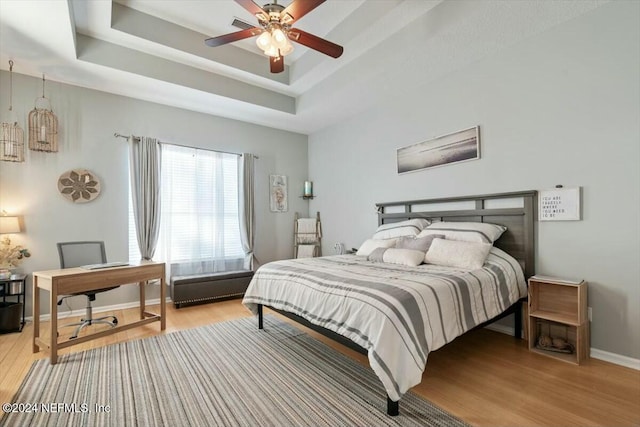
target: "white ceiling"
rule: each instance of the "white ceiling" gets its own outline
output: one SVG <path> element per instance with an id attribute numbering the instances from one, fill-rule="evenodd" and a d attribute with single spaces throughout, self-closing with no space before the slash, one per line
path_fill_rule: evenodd
<path id="1" fill-rule="evenodd" d="M 295 23 L 296 27 L 344 46 L 344 55 L 334 59 L 300 45 L 285 60 L 285 73 L 270 74 L 268 59 L 257 49 L 254 38 L 215 48 L 205 46 L 204 39 L 240 30 L 230 24 L 235 17 L 254 24 L 256 18 L 232 0 L 0 0 L 0 69 L 8 70 L 8 59 L 14 59 L 14 72 L 36 76 L 47 75 L 47 79 L 301 133 L 309 134 L 410 91 L 603 4 L 608 0 L 329 0 Z M 280 4 L 287 6 L 292 0 L 280 0 Z"/>

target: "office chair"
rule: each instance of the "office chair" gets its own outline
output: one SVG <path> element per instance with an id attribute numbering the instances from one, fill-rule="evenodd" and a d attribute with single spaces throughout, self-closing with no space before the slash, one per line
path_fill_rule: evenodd
<path id="1" fill-rule="evenodd" d="M 67 242 L 57 243 L 58 250 L 61 268 L 69 268 L 92 264 L 103 263 L 107 262 L 104 242 L 100 241 L 80 241 L 78 242 Z M 64 299 L 72 296 L 85 295 L 87 298 L 87 303 L 85 317 L 78 322 L 60 326 L 62 327 L 73 326 L 77 327 L 70 339 L 75 339 L 82 329 L 93 324 L 107 324 L 113 328 L 117 325 L 118 321 L 115 316 L 106 316 L 94 319 L 92 315 L 92 309 L 91 302 L 96 299 L 96 294 L 117 288 L 118 286 L 115 286 L 106 288 L 76 293 L 62 297 L 57 304 L 60 305 Z M 105 320 L 110 318 L 114 320 Z"/>

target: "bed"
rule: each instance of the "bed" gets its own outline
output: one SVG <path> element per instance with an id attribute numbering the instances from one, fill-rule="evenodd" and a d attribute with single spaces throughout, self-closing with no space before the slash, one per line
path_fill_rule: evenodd
<path id="1" fill-rule="evenodd" d="M 473 270 L 424 264 L 413 266 L 374 262 L 367 256 L 347 255 L 277 261 L 259 267 L 242 301 L 258 318 L 259 328 L 263 328 L 262 307 L 266 306 L 367 355 L 372 368 L 381 381 L 387 393 L 387 411 L 389 415 L 398 415 L 401 395 L 421 381 L 429 353 L 441 347 L 466 332 L 514 312 L 514 334 L 519 338 L 521 329 L 521 303 L 526 297 L 526 278 L 533 276 L 536 191 L 397 202 L 377 204 L 379 226 L 419 218 L 437 222 L 464 222 L 487 223 L 505 226 L 506 230 L 492 246 L 482 268 Z"/>

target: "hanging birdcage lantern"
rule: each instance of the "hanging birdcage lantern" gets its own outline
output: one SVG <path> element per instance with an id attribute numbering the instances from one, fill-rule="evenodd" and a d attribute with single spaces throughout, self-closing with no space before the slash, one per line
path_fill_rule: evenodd
<path id="1" fill-rule="evenodd" d="M 49 99 L 45 97 L 45 78 L 43 74 L 43 92 L 41 98 L 36 99 L 35 104 L 35 108 L 30 112 L 28 117 L 29 125 L 29 150 L 48 152 L 58 152 L 57 135 L 58 123 L 57 118 L 52 111 Z M 49 108 L 39 108 L 43 101 L 46 102 Z"/>
<path id="2" fill-rule="evenodd" d="M 19 162 L 24 162 L 24 133 L 17 122 L 17 118 L 12 108 L 12 77 L 13 61 L 9 59 L 10 83 L 10 97 L 8 122 L 2 122 L 0 125 L 0 160 L 4 161 Z"/>

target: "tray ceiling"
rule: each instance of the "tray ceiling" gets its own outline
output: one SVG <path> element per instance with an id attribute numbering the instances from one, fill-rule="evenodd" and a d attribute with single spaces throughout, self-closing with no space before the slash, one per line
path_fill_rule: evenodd
<path id="1" fill-rule="evenodd" d="M 268 59 L 257 49 L 254 38 L 215 48 L 206 47 L 204 39 L 238 30 L 230 24 L 236 18 L 255 24 L 255 18 L 232 0 L 201 1 L 195 0 L 1 0 L 0 5 L 0 68 L 7 71 L 9 58 L 15 61 L 14 72 L 36 76 L 46 73 L 47 79 L 215 115 L 302 133 L 309 134 L 406 93 L 520 41 L 597 7 L 607 1 L 529 1 L 507 2 L 496 0 L 329 0 L 295 23 L 297 27 L 344 46 L 345 52 L 339 59 L 333 59 L 300 45 L 285 60 L 285 73 L 270 74 Z M 292 0 L 281 0 L 280 4 L 287 6 Z"/>

